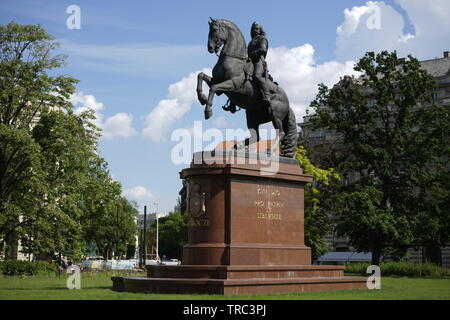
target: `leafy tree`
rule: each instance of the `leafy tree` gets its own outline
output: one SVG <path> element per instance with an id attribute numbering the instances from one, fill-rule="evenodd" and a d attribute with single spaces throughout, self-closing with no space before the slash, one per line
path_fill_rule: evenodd
<path id="1" fill-rule="evenodd" d="M 307 152 L 302 146 L 296 149 L 295 158 L 305 173 L 313 175 L 314 182 L 305 185 L 304 194 L 305 209 L 304 212 L 305 244 L 311 248 L 313 257 L 320 257 L 328 251 L 328 245 L 324 238 L 331 230 L 329 218 L 326 213 L 325 204 L 326 195 L 329 193 L 328 188 L 334 183 L 340 180 L 340 176 L 331 168 L 327 170 L 315 167 L 310 161 L 307 156 Z"/>
<path id="2" fill-rule="evenodd" d="M 70 77 L 58 76 L 51 76 L 48 72 L 63 65 L 65 57 L 60 55 L 52 56 L 52 52 L 57 46 L 52 37 L 46 33 L 40 26 L 22 26 L 15 23 L 10 23 L 6 25 L 0 25 L 0 160 L 0 245 L 13 233 L 22 232 L 24 227 L 37 226 L 36 220 L 42 220 L 41 216 L 51 216 L 54 220 L 58 214 L 55 210 L 57 206 L 53 199 L 49 198 L 51 186 L 47 178 L 46 161 L 42 148 L 33 133 L 36 122 L 52 110 L 59 110 L 66 113 L 72 107 L 68 101 L 68 97 L 74 92 L 76 80 Z"/>
<path id="3" fill-rule="evenodd" d="M 316 128 L 325 128 L 338 134 L 343 147 L 334 154 L 335 167 L 346 179 L 333 202 L 342 222 L 339 233 L 349 235 L 351 244 L 359 251 L 372 251 L 372 264 L 379 264 L 381 256 L 390 246 L 404 252 L 411 246 L 416 246 L 425 240 L 424 236 L 434 245 L 442 245 L 449 240 L 448 218 L 448 201 L 448 188 L 440 177 L 448 177 L 448 156 L 449 108 L 433 104 L 433 93 L 435 89 L 435 82 L 432 76 L 422 69 L 418 60 L 411 56 L 404 59 L 398 58 L 396 52 L 382 52 L 378 54 L 369 51 L 353 68 L 362 73 L 360 78 L 346 76 L 331 89 L 321 84 L 316 98 L 311 104 L 317 114 L 313 120 Z M 434 191 L 428 189 L 433 180 Z M 421 228 L 425 225 L 431 227 L 426 231 Z"/>
<path id="4" fill-rule="evenodd" d="M 106 162 L 98 156 L 97 145 L 100 130 L 92 124 L 93 112 L 89 111 L 75 115 L 68 97 L 74 93 L 77 80 L 70 77 L 56 76 L 54 70 L 64 65 L 64 56 L 51 54 L 58 45 L 40 26 L 12 24 L 0 26 L 0 250 L 7 239 L 20 237 L 24 251 L 46 259 L 64 256 L 77 260 L 85 253 L 88 243 L 95 242 L 102 253 L 109 258 L 113 250 L 118 257 L 126 254 L 128 247 L 134 245 L 135 225 L 134 221 L 135 207 L 121 196 L 121 185 L 110 178 Z"/>
<path id="5" fill-rule="evenodd" d="M 80 221 L 84 213 L 79 204 L 84 195 L 84 190 L 89 170 L 89 159 L 96 158 L 97 130 L 89 122 L 92 118 L 92 114 L 88 113 L 77 116 L 70 110 L 68 112 L 52 111 L 42 115 L 33 130 L 34 139 L 40 146 L 44 161 L 43 166 L 46 173 L 46 180 L 51 187 L 47 190 L 45 198 L 48 204 L 52 203 L 50 215 L 43 215 L 28 228 L 24 228 L 25 233 L 28 238 L 39 227 L 44 227 L 46 236 L 42 238 L 37 235 L 31 239 L 41 239 L 39 248 L 34 240 L 33 244 L 34 250 L 43 251 L 49 254 L 55 253 L 79 260 L 85 251 L 86 243 L 82 237 Z M 53 214 L 57 219 L 50 219 Z"/>
<path id="6" fill-rule="evenodd" d="M 83 226 L 84 238 L 87 242 L 94 242 L 101 255 L 106 259 L 112 258 L 114 253 L 114 257 L 121 257 L 127 253 L 128 245 L 135 245 L 135 236 L 137 229 L 134 217 L 138 212 L 134 205 L 121 196 L 121 188 L 120 184 L 112 179 L 108 171 L 106 162 L 102 158 L 97 158 L 91 165 L 89 173 L 89 179 L 86 185 L 82 206 L 85 214 L 81 220 L 81 225 Z"/>
<path id="7" fill-rule="evenodd" d="M 187 243 L 187 215 L 182 215 L 181 213 L 173 212 L 167 217 L 159 219 L 159 248 L 160 256 L 165 255 L 171 258 L 176 258 L 181 259 L 183 246 Z"/>

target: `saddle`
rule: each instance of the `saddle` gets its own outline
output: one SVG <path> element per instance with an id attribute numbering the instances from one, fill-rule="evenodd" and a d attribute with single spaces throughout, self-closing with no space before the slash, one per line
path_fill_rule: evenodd
<path id="1" fill-rule="evenodd" d="M 254 66 L 250 59 L 247 59 L 246 63 L 245 63 L 243 71 L 244 71 L 245 75 L 245 81 L 249 81 L 252 82 L 253 80 L 253 76 Z M 277 86 L 278 86 L 278 84 L 268 72 L 267 79 L 270 81 Z"/>
<path id="2" fill-rule="evenodd" d="M 245 76 L 245 80 L 243 84 L 244 85 L 248 80 L 253 85 L 251 86 L 258 87 L 254 84 L 253 80 L 253 76 L 254 66 L 250 59 L 248 59 L 245 64 L 243 69 Z M 232 113 L 234 113 L 241 109 L 239 108 L 238 110 L 236 106 L 229 98 L 226 103 L 222 108 L 223 110 L 228 111 Z M 275 95 L 277 93 L 278 89 L 279 86 L 277 82 L 273 80 L 273 77 L 268 72 L 267 76 L 267 80 L 269 80 L 274 85 L 272 90 L 270 90 L 271 92 L 271 96 Z M 271 109 L 271 106 L 266 106 L 270 109 Z"/>

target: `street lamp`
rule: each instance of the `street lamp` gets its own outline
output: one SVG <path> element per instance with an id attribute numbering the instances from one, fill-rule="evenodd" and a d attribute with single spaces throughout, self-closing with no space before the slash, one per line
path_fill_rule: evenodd
<path id="1" fill-rule="evenodd" d="M 143 239 L 143 263 L 145 269 L 146 263 L 146 232 L 147 214 L 147 206 L 144 206 L 144 222 Z"/>
<path id="2" fill-rule="evenodd" d="M 159 228 L 158 217 L 159 219 L 158 210 L 158 203 L 156 202 L 153 204 L 156 205 L 156 210 L 155 214 L 156 222 L 156 260 L 160 262 L 159 253 Z"/>

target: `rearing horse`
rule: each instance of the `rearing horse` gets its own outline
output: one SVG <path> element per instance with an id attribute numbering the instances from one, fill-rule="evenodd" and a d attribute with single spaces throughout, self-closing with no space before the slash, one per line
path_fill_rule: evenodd
<path id="1" fill-rule="evenodd" d="M 283 89 L 273 82 L 270 83 L 271 101 L 269 108 L 263 103 L 261 91 L 249 78 L 253 65 L 247 58 L 247 48 L 245 40 L 239 28 L 233 22 L 223 19 L 211 19 L 208 40 L 208 51 L 216 54 L 223 45 L 218 61 L 212 70 L 212 78 L 203 73 L 198 73 L 197 92 L 199 102 L 205 106 L 205 119 L 211 118 L 213 99 L 215 94 L 219 95 L 223 93 L 229 98 L 232 104 L 246 110 L 247 126 L 253 136 L 256 132 L 257 137 L 252 136 L 250 141 L 259 141 L 259 125 L 270 121 L 278 132 L 278 137 L 281 144 L 281 156 L 290 157 L 294 156 L 297 140 L 297 133 L 295 115 L 289 104 L 288 98 Z M 204 80 L 210 88 L 208 98 L 202 93 L 202 84 Z"/>

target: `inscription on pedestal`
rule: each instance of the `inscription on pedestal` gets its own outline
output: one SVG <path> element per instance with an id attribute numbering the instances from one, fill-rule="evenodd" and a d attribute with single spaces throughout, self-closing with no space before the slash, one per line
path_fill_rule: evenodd
<path id="1" fill-rule="evenodd" d="M 277 211 L 285 207 L 284 203 L 278 198 L 281 196 L 281 192 L 277 189 L 270 189 L 266 186 L 258 185 L 256 189 L 256 194 L 257 198 L 265 198 L 262 200 L 255 200 L 253 204 L 259 210 L 256 214 L 257 219 L 274 220 L 282 220 L 282 214 L 279 212 L 274 212 L 273 210 Z"/>

